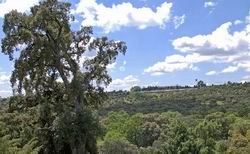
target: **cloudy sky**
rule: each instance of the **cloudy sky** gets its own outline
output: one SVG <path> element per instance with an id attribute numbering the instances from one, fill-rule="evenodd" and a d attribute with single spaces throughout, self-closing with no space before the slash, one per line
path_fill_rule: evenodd
<path id="1" fill-rule="evenodd" d="M 242 81 L 250 81 L 250 0 L 72 0 L 72 14 L 76 15 L 76 20 L 72 24 L 72 29 L 78 29 L 82 25 L 90 25 L 94 27 L 96 37 L 97 36 L 107 35 L 110 39 L 122 40 L 127 43 L 128 49 L 125 56 L 119 56 L 116 62 L 108 66 L 110 74 L 113 78 L 113 83 L 106 89 L 111 90 L 128 89 L 132 86 L 138 85 L 142 86 L 155 85 L 191 85 L 195 84 L 195 79 L 201 79 L 210 84 L 217 84 L 229 81 L 241 82 Z M 0 0 L 0 23 L 2 26 L 4 14 L 13 9 L 16 9 L 21 12 L 28 12 L 30 6 L 37 4 L 40 0 Z M 0 54 L 0 96 L 7 96 L 11 94 L 11 89 L 9 85 L 9 78 L 13 64 L 9 62 L 7 56 Z M 0 37 L 3 38 L 4 34 L 0 30 Z"/>

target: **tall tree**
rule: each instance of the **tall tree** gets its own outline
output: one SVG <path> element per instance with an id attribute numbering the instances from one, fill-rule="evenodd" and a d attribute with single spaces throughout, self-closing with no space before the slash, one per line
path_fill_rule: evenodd
<path id="1" fill-rule="evenodd" d="M 9 56 L 10 60 L 14 60 L 15 63 L 11 78 L 12 86 L 16 94 L 34 95 L 38 100 L 46 98 L 47 101 L 51 101 L 50 96 L 56 93 L 60 90 L 63 100 L 60 105 L 63 108 L 67 103 L 73 106 L 73 114 L 75 119 L 72 123 L 81 125 L 83 116 L 84 109 L 91 105 L 92 106 L 100 104 L 104 95 L 104 86 L 106 86 L 111 82 L 111 78 L 108 74 L 106 66 L 114 61 L 119 53 L 126 53 L 126 47 L 125 42 L 110 40 L 106 37 L 96 38 L 93 37 L 93 32 L 91 27 L 83 27 L 78 31 L 73 31 L 70 26 L 70 21 L 75 19 L 70 13 L 70 3 L 61 2 L 57 0 L 46 0 L 31 8 L 31 13 L 21 13 L 14 10 L 4 16 L 4 20 L 3 29 L 5 36 L 2 41 L 2 52 Z M 81 135 L 76 135 L 68 141 L 72 152 L 76 154 L 91 152 L 86 149 L 87 145 L 87 133 L 83 130 Z M 96 56 L 91 59 L 86 59 L 81 66 L 80 61 L 86 52 L 93 52 Z M 17 58 L 13 55 L 15 51 L 20 51 Z M 59 88 L 60 84 L 58 80 L 62 80 L 61 88 Z M 71 129 L 77 130 L 82 128 L 78 127 Z"/>

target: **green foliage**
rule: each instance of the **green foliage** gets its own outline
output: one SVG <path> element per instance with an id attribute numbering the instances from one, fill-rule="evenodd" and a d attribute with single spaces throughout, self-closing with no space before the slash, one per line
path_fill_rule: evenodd
<path id="1" fill-rule="evenodd" d="M 204 81 L 200 80 L 198 81 L 197 79 L 197 85 L 195 86 L 199 88 L 206 87 L 206 83 Z"/>
<path id="2" fill-rule="evenodd" d="M 115 140 L 109 140 L 105 141 L 103 145 L 100 146 L 100 152 L 98 153 L 103 154 L 137 154 L 138 152 L 137 148 L 136 146 L 129 143 L 128 141 L 124 140 L 117 139 Z"/>
<path id="3" fill-rule="evenodd" d="M 125 42 L 110 40 L 106 37 L 99 38 L 93 35 L 93 31 L 91 27 L 82 27 L 77 31 L 71 30 L 70 21 L 75 19 L 70 13 L 70 3 L 54 0 L 45 0 L 34 6 L 30 9 L 30 13 L 21 13 L 14 10 L 6 14 L 4 18 L 3 29 L 5 36 L 2 40 L 2 48 L 1 52 L 9 56 L 10 60 L 14 60 L 14 68 L 11 78 L 11 82 L 15 96 L 10 99 L 7 106 L 1 115 L 1 121 L 4 122 L 10 143 L 7 140 L 2 146 L 7 150 L 14 148 L 16 152 L 29 153 L 35 151 L 45 154 L 64 153 L 72 153 L 76 154 L 85 153 L 97 153 L 96 141 L 99 131 L 98 118 L 94 115 L 93 110 L 102 103 L 106 96 L 103 88 L 111 82 L 111 78 L 108 74 L 107 65 L 114 62 L 118 54 L 125 54 L 126 50 Z M 86 52 L 96 53 L 94 59 L 87 59 L 81 65 L 80 60 Z M 18 57 L 13 56 L 15 51 L 19 52 Z"/>
<path id="4" fill-rule="evenodd" d="M 238 116 L 242 116 L 250 118 L 249 114 L 250 108 L 250 94 L 250 83 L 231 83 L 230 85 L 226 84 L 224 85 L 212 86 L 208 86 L 204 88 L 191 88 L 184 90 L 157 91 L 143 91 L 134 93 L 128 92 L 115 92 L 109 93 L 109 99 L 105 102 L 105 107 L 100 110 L 100 115 L 104 116 L 111 111 L 122 109 L 130 114 L 141 113 L 152 113 L 159 112 L 176 111 L 182 114 L 187 116 L 192 115 L 199 115 L 204 116 L 210 113 L 216 112 L 233 113 Z"/>
<path id="5" fill-rule="evenodd" d="M 102 120 L 102 123 L 106 131 L 103 142 L 99 145 L 102 150 L 112 152 L 112 150 L 118 153 L 124 153 L 124 146 L 127 146 L 127 149 L 131 149 L 131 145 L 137 147 L 137 153 L 148 154 L 189 154 L 205 154 L 228 153 L 237 153 L 244 154 L 248 152 L 249 148 L 249 143 L 250 131 L 248 123 L 249 119 L 234 116 L 233 114 L 226 114 L 219 112 L 211 113 L 204 117 L 199 117 L 189 120 L 184 116 L 179 113 L 171 112 L 143 114 L 139 113 L 132 115 L 130 115 L 123 111 L 119 111 L 115 112 L 111 112 L 107 117 Z M 197 122 L 193 124 L 188 123 L 191 120 L 197 120 Z"/>
<path id="6" fill-rule="evenodd" d="M 137 92 L 141 91 L 141 87 L 139 86 L 135 86 L 131 88 L 130 91 L 131 92 Z"/>
<path id="7" fill-rule="evenodd" d="M 62 92 L 59 85 L 57 93 L 49 97 L 37 98 L 31 95 L 23 96 L 16 96 L 6 100 L 1 104 L 0 117 L 0 150 L 4 153 L 36 153 L 43 151 L 44 153 L 70 153 L 72 143 L 70 141 L 72 137 L 78 137 L 82 135 L 87 135 L 86 148 L 93 153 L 117 153 L 160 154 L 173 154 L 177 153 L 182 154 L 229 154 L 233 153 L 238 154 L 248 154 L 250 145 L 250 121 L 248 116 L 241 116 L 240 112 L 231 113 L 215 112 L 216 106 L 211 107 L 207 112 L 200 114 L 196 114 L 200 112 L 184 112 L 185 114 L 169 111 L 167 112 L 151 113 L 142 113 L 128 112 L 122 110 L 110 112 L 107 116 L 102 116 L 100 120 L 101 128 L 99 124 L 98 114 L 91 111 L 92 107 L 89 107 L 83 110 L 80 115 L 75 114 L 72 104 L 63 100 L 61 96 Z M 243 89 L 248 89 L 248 84 L 238 88 L 238 84 L 229 88 L 227 86 L 219 87 L 208 87 L 200 89 L 200 91 L 195 90 L 189 91 L 183 91 L 184 95 L 198 93 L 194 98 L 200 101 L 206 98 L 211 89 L 221 94 L 224 87 L 229 94 L 232 89 L 234 93 Z M 141 92 L 126 94 L 134 100 L 139 99 L 139 102 L 144 96 L 148 99 L 156 100 L 164 98 L 171 99 L 180 101 L 177 95 L 182 93 L 169 91 L 171 92 L 141 93 Z M 222 106 L 228 105 L 226 99 L 221 99 L 225 102 Z M 242 99 L 247 98 L 249 96 L 241 95 Z M 96 147 L 96 139 L 100 139 Z M 136 103 L 129 105 L 131 106 L 136 105 Z M 56 151 L 51 152 L 51 148 Z M 158 106 L 152 106 L 153 109 Z M 134 108 L 136 112 L 138 109 Z M 83 134 L 80 132 L 87 132 Z"/>
<path id="8" fill-rule="evenodd" d="M 202 81 L 197 81 L 197 86 L 193 88 L 187 86 L 184 91 L 181 86 L 170 87 L 166 89 L 157 87 L 141 88 L 137 86 L 132 88 L 130 92 L 121 91 L 109 93 L 108 98 L 103 88 L 111 82 L 111 78 L 108 74 L 107 65 L 114 62 L 118 54 L 124 54 L 126 50 L 125 42 L 110 40 L 106 37 L 99 38 L 93 35 L 92 27 L 82 27 L 77 32 L 71 29 L 70 23 L 74 18 L 70 13 L 70 4 L 56 0 L 45 0 L 32 7 L 30 13 L 20 13 L 14 10 L 5 15 L 3 26 L 4 37 L 2 41 L 2 48 L 1 52 L 9 56 L 10 60 L 14 60 L 14 68 L 11 78 L 12 87 L 15 95 L 7 99 L 0 98 L 0 153 L 7 154 L 78 154 L 87 153 L 94 154 L 98 153 L 109 154 L 214 154 L 219 153 L 246 154 L 250 153 L 250 102 L 250 83 L 239 84 L 233 83 L 217 86 L 208 86 Z M 81 65 L 79 60 L 88 52 L 96 53 L 94 58 L 85 60 Z M 14 59 L 15 50 L 19 52 L 19 56 Z M 99 105 L 105 106 L 97 111 Z M 100 140 L 97 146 L 96 139 Z"/>

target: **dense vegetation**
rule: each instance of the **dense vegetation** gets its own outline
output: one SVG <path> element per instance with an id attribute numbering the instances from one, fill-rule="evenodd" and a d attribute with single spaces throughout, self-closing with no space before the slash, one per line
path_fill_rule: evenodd
<path id="1" fill-rule="evenodd" d="M 84 113 L 86 122 L 89 124 L 82 128 L 98 132 L 97 137 L 99 153 L 110 154 L 125 153 L 123 154 L 139 153 L 143 154 L 160 153 L 164 154 L 187 153 L 198 154 L 202 153 L 207 154 L 219 153 L 246 154 L 250 153 L 250 104 L 249 100 L 250 84 L 248 83 L 241 84 L 235 83 L 229 83 L 229 84 L 193 89 L 156 92 L 130 92 L 122 91 L 109 93 L 109 99 L 105 102 L 104 107 L 100 107 L 98 111 L 90 113 Z M 45 119 L 41 119 L 41 115 L 46 115 L 49 119 L 56 115 L 55 111 L 59 106 L 47 101 L 45 106 L 33 106 L 31 102 L 35 103 L 35 100 L 30 97 L 13 97 L 9 99 L 3 99 L 1 105 L 1 139 L 0 146 L 1 150 L 16 151 L 20 153 L 37 153 L 42 147 L 40 140 L 44 139 L 46 141 L 44 134 L 37 135 L 41 129 L 39 125 Z M 60 132 L 53 127 L 54 132 L 57 137 L 53 139 L 54 146 L 62 146 Z M 70 133 L 72 124 L 68 116 L 62 118 L 69 123 L 59 128 L 65 128 L 66 133 Z M 98 119 L 98 112 L 101 117 Z M 55 124 L 61 121 L 54 121 Z"/>
<path id="2" fill-rule="evenodd" d="M 195 115 L 184 116 L 177 112 L 169 112 L 145 114 L 139 113 L 133 115 L 129 115 L 123 111 L 109 113 L 108 117 L 104 118 L 102 122 L 106 129 L 106 133 L 103 138 L 100 144 L 100 151 L 104 153 L 144 153 L 149 154 L 153 153 L 170 154 L 175 154 L 179 153 L 186 154 L 186 153 L 195 154 L 231 153 L 248 154 L 250 151 L 250 120 L 227 113 L 217 112 L 212 113 L 205 116 Z"/>
<path id="3" fill-rule="evenodd" d="M 215 85 L 207 87 L 183 89 L 178 90 L 178 89 L 170 91 L 135 91 L 129 92 L 121 91 L 113 92 L 109 93 L 109 100 L 105 102 L 105 107 L 100 112 L 101 115 L 106 115 L 108 112 L 119 109 L 123 109 L 125 111 L 130 114 L 139 113 L 148 113 L 172 111 L 176 111 L 184 115 L 196 114 L 205 115 L 210 113 L 215 112 L 233 113 L 238 116 L 250 117 L 250 83 L 232 83 L 228 83 L 223 85 Z"/>
<path id="4" fill-rule="evenodd" d="M 250 94 L 250 83 L 229 83 L 226 84 L 193 89 L 156 92 L 149 91 L 115 92 L 109 93 L 110 99 L 106 102 L 106 106 L 98 112 L 102 115 L 101 124 L 105 131 L 103 137 L 100 141 L 100 150 L 104 153 L 144 153 L 149 154 L 154 153 L 171 154 L 180 153 L 184 154 L 188 153 L 196 154 L 203 153 L 208 154 L 219 153 L 246 154 L 250 153 Z"/>
<path id="5" fill-rule="evenodd" d="M 239 84 L 235 83 L 229 83 L 224 85 L 207 87 L 203 81 L 198 81 L 195 87 L 184 86 L 168 87 L 133 87 L 130 92 L 122 91 L 106 93 L 103 88 L 111 82 L 111 78 L 108 74 L 107 65 L 114 62 L 118 54 L 127 52 L 125 42 L 109 40 L 106 36 L 99 38 L 93 35 L 92 27 L 83 27 L 78 31 L 73 31 L 70 26 L 70 22 L 75 19 L 70 15 L 70 3 L 54 0 L 46 0 L 31 8 L 31 13 L 20 13 L 14 10 L 5 15 L 3 29 L 5 36 L 2 41 L 2 53 L 6 54 L 15 63 L 11 78 L 11 82 L 14 93 L 13 97 L 0 99 L 0 154 L 94 154 L 98 153 L 105 154 L 213 154 L 217 153 L 242 154 L 250 154 L 250 83 Z M 91 59 L 86 59 L 82 64 L 80 59 L 84 56 L 86 52 L 95 52 L 95 57 Z M 19 52 L 17 57 L 13 56 L 15 51 Z"/>

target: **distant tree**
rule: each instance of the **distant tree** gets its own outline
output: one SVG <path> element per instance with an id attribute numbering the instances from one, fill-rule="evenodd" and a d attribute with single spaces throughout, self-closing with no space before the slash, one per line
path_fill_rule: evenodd
<path id="1" fill-rule="evenodd" d="M 232 85 L 233 84 L 230 80 L 229 82 L 228 80 L 227 85 Z"/>
<path id="2" fill-rule="evenodd" d="M 206 87 L 206 83 L 204 81 L 200 80 L 198 81 L 196 78 L 197 84 L 196 86 L 199 88 L 204 87 Z"/>
<path id="3" fill-rule="evenodd" d="M 136 146 L 132 144 L 125 140 L 109 140 L 105 141 L 103 145 L 100 146 L 100 148 L 99 153 L 102 154 L 138 154 L 138 150 Z"/>
<path id="4" fill-rule="evenodd" d="M 135 86 L 131 88 L 130 91 L 133 92 L 138 92 L 142 90 L 140 86 Z"/>
<path id="5" fill-rule="evenodd" d="M 111 78 L 107 72 L 107 65 L 113 62 L 119 53 L 125 53 L 126 47 L 124 42 L 109 40 L 107 37 L 97 38 L 92 37 L 93 32 L 91 27 L 83 27 L 78 31 L 71 31 L 70 22 L 75 19 L 70 15 L 70 4 L 56 0 L 46 0 L 31 8 L 31 13 L 21 13 L 14 10 L 4 16 L 3 31 L 5 35 L 2 41 L 2 53 L 8 55 L 10 59 L 15 61 L 14 70 L 11 77 L 12 88 L 19 94 L 34 95 L 40 104 L 44 107 L 46 112 L 41 112 L 41 116 L 40 120 L 45 120 L 40 122 L 41 131 L 46 132 L 47 136 L 44 141 L 44 153 L 56 153 L 57 149 L 53 147 L 54 143 L 51 141 L 56 133 L 64 140 L 62 145 L 68 145 L 61 148 L 70 147 L 70 151 L 75 154 L 87 153 L 88 152 L 93 153 L 97 152 L 95 148 L 90 149 L 90 145 L 95 146 L 95 137 L 91 137 L 96 133 L 91 128 L 92 119 L 86 109 L 100 104 L 105 96 L 103 84 L 105 86 L 111 82 Z M 81 66 L 79 61 L 84 55 L 87 50 L 97 54 L 93 59 L 85 60 Z M 50 107 L 52 103 L 57 103 L 56 113 L 51 113 L 54 109 Z M 18 58 L 14 59 L 14 51 L 20 51 Z M 57 81 L 62 80 L 62 84 Z M 40 139 L 46 136 L 42 135 Z M 54 123 L 57 126 L 53 127 Z"/>

